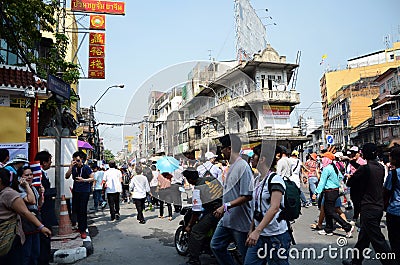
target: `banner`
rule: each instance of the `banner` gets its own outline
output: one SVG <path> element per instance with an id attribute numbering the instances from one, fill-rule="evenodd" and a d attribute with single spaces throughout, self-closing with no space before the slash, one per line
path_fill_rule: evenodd
<path id="1" fill-rule="evenodd" d="M 21 154 L 25 155 L 28 159 L 28 143 L 0 143 L 0 148 L 7 149 L 9 152 L 10 156 L 9 160 L 11 161 L 16 155 Z"/>
<path id="2" fill-rule="evenodd" d="M 71 11 L 74 11 L 90 13 L 108 14 L 115 15 L 125 15 L 125 3 L 123 2 L 100 1 L 89 0 L 71 0 Z"/>
<path id="3" fill-rule="evenodd" d="M 274 116 L 276 118 L 288 118 L 290 115 L 290 106 L 269 105 L 268 105 L 263 105 L 263 114 L 266 115 Z"/>

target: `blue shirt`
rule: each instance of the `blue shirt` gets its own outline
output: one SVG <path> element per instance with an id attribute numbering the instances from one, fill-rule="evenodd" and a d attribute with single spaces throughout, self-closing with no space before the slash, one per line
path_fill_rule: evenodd
<path id="1" fill-rule="evenodd" d="M 74 180 L 73 189 L 73 192 L 91 192 L 91 187 L 92 183 L 88 182 L 76 182 L 75 180 L 77 177 L 81 177 L 85 179 L 88 179 L 92 173 L 92 171 L 90 167 L 84 164 L 82 168 L 77 168 L 75 165 L 72 169 L 72 176 Z"/>
<path id="2" fill-rule="evenodd" d="M 332 164 L 330 164 L 323 169 L 322 172 L 317 189 L 316 188 L 316 193 L 320 194 L 325 189 L 336 189 L 340 187 L 340 182 L 343 177 L 341 173 L 337 174 L 336 173 L 334 169 Z"/>
<path id="3" fill-rule="evenodd" d="M 98 171 L 94 173 L 94 179 L 96 182 L 95 187 L 94 185 L 94 190 L 102 190 L 102 182 L 104 174 L 104 171 Z"/>
<path id="4" fill-rule="evenodd" d="M 400 174 L 400 168 L 396 168 L 397 174 L 397 181 L 393 196 L 392 197 L 390 201 L 390 203 L 387 209 L 387 213 L 389 213 L 393 215 L 400 216 L 400 178 L 399 180 Z M 389 171 L 387 178 L 384 184 L 384 187 L 389 190 L 393 189 L 392 188 L 392 173 L 393 172 Z"/>

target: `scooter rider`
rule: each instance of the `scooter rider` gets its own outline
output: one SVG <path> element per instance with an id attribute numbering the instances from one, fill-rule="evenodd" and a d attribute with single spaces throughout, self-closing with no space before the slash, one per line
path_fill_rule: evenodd
<path id="1" fill-rule="evenodd" d="M 199 257 L 201 253 L 203 243 L 206 238 L 208 233 L 211 229 L 216 227 L 219 220 L 212 212 L 222 205 L 222 193 L 223 189 L 219 181 L 213 177 L 206 177 L 200 178 L 197 169 L 189 167 L 182 172 L 183 175 L 191 185 L 194 185 L 193 198 L 192 200 L 193 204 L 192 209 L 193 213 L 189 222 L 185 229 L 189 234 L 188 248 L 189 252 L 189 261 L 184 264 L 200 264 L 200 260 Z"/>

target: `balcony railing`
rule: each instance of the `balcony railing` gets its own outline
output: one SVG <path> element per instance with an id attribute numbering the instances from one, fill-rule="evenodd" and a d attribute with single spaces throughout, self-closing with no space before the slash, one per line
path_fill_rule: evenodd
<path id="1" fill-rule="evenodd" d="M 248 137 L 252 137 L 271 136 L 281 137 L 284 136 L 301 136 L 301 132 L 300 128 L 267 128 L 263 129 L 258 129 L 250 131 L 247 133 Z"/>

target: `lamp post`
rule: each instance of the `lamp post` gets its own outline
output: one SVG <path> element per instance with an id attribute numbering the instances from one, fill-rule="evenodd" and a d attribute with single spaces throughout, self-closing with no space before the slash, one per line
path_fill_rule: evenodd
<path id="1" fill-rule="evenodd" d="M 100 145 L 99 132 L 96 123 L 94 112 L 96 109 L 96 105 L 111 88 L 124 88 L 124 84 L 118 84 L 120 85 L 115 85 L 109 86 L 97 100 L 92 106 L 90 106 L 89 112 L 90 122 L 90 126 L 92 130 L 93 128 L 93 132 L 90 130 L 93 136 L 94 148 L 94 158 L 99 159 L 100 159 Z"/>

